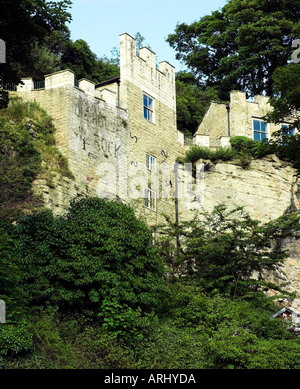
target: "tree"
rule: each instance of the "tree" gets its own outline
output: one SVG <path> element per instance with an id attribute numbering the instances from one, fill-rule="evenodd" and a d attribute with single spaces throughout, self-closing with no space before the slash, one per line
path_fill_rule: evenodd
<path id="1" fill-rule="evenodd" d="M 62 50 L 61 59 L 61 68 L 64 69 L 68 68 L 74 71 L 78 79 L 85 78 L 96 83 L 101 81 L 115 77 L 119 75 L 119 65 L 112 63 L 106 59 L 98 59 L 96 54 L 92 52 L 87 42 L 81 39 L 74 41 L 73 43 L 70 39 Z"/>
<path id="2" fill-rule="evenodd" d="M 201 121 L 211 101 L 218 99 L 217 93 L 214 89 L 209 87 L 205 90 L 201 89 L 197 84 L 193 75 L 182 72 L 176 75 L 176 100 L 177 122 L 177 129 L 188 135 L 192 135 L 196 132 Z"/>
<path id="3" fill-rule="evenodd" d="M 56 71 L 60 70 L 60 59 L 57 55 L 50 51 L 46 45 L 39 46 L 37 43 L 32 52 L 32 69 L 29 70 L 28 73 L 23 73 L 24 78 L 26 76 L 31 77 L 37 80 L 42 80 L 45 75 L 56 72 Z"/>
<path id="4" fill-rule="evenodd" d="M 98 69 L 97 64 L 97 58 L 96 54 L 92 52 L 87 42 L 81 39 L 74 41 L 68 41 L 62 53 L 61 60 L 61 67 L 64 69 L 68 68 L 74 71 L 78 79 L 85 78 L 89 79 L 92 81 L 97 81 L 97 73 Z"/>
<path id="5" fill-rule="evenodd" d="M 199 81 L 203 82 L 206 86 L 217 87 L 220 99 L 227 100 L 230 90 L 235 89 L 246 91 L 249 97 L 258 94 L 264 94 L 271 95 L 273 91 L 273 85 L 272 76 L 276 68 L 287 64 L 292 51 L 292 42 L 299 30 L 299 22 L 300 4 L 299 0 L 276 0 L 272 1 L 266 0 L 231 0 L 219 11 L 214 11 L 211 15 L 207 15 L 189 25 L 182 23 L 177 25 L 175 33 L 168 36 L 167 41 L 177 52 L 176 57 L 184 62 Z"/>
<path id="6" fill-rule="evenodd" d="M 59 31 L 62 33 L 68 33 L 68 29 L 66 25 L 71 19 L 71 14 L 67 11 L 71 4 L 70 0 L 53 1 L 41 0 L 0 0 L 0 7 L 1 11 L 0 20 L 0 36 L 6 43 L 6 64 L 1 64 L 0 71 L 0 79 L 3 82 L 19 83 L 23 73 L 32 69 L 33 61 L 32 51 L 36 44 L 43 44 L 48 36 L 55 31 Z"/>
<path id="7" fill-rule="evenodd" d="M 300 130 L 300 87 L 299 83 L 300 75 L 300 65 L 292 63 L 290 64 L 276 69 L 273 75 L 274 87 L 274 93 L 270 99 L 270 104 L 272 105 L 273 109 L 271 113 L 266 116 L 267 120 L 277 124 L 281 122 L 291 122 L 291 127 Z"/>
<path id="8" fill-rule="evenodd" d="M 178 225 L 171 223 L 162 233 L 167 233 L 168 239 L 162 238 L 160 245 L 162 255 L 177 274 L 181 272 L 190 274 L 197 278 L 204 286 L 208 290 L 216 289 L 233 297 L 245 294 L 250 289 L 266 284 L 263 279 L 263 271 L 278 270 L 287 254 L 282 248 L 281 242 L 284 237 L 291 236 L 299 229 L 300 214 L 287 214 L 269 223 L 263 224 L 256 220 L 251 219 L 241 206 L 230 211 L 223 205 L 217 205 L 211 213 L 206 212 L 202 214 L 202 218 L 196 218 L 191 221 L 182 223 Z M 180 236 L 180 247 L 176 249 L 174 243 L 170 237 Z M 252 279 L 253 272 L 257 272 L 260 279 Z"/>
<path id="9" fill-rule="evenodd" d="M 27 295 L 27 300 L 31 305 L 42 306 L 50 305 L 64 311 L 78 311 L 92 315 L 94 319 L 105 310 L 115 309 L 127 307 L 135 312 L 150 312 L 161 305 L 166 290 L 162 280 L 163 268 L 152 242 L 152 234 L 146 225 L 135 217 L 133 209 L 116 201 L 109 201 L 97 198 L 87 198 L 72 202 L 70 209 L 64 216 L 54 217 L 49 210 L 25 217 L 19 221 L 15 233 L 20 245 L 19 265 L 24 272 L 22 285 Z"/>
<path id="10" fill-rule="evenodd" d="M 147 44 L 143 45 L 145 38 L 140 32 L 138 32 L 134 35 L 134 39 L 136 40 L 136 52 L 137 56 L 139 54 L 139 50 L 144 46 L 149 47 L 147 48 L 151 49 L 150 45 L 146 43 Z M 110 60 L 111 63 L 120 66 L 120 52 L 119 48 L 115 47 L 113 47 L 111 51 L 112 57 Z M 106 57 L 102 57 L 106 59 L 108 58 Z"/>

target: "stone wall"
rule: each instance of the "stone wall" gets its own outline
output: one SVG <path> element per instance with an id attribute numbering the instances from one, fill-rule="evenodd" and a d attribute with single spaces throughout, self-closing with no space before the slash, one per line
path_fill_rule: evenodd
<path id="1" fill-rule="evenodd" d="M 264 96 L 255 96 L 254 101 L 246 100 L 246 93 L 238 91 L 230 91 L 230 104 L 212 102 L 199 126 L 194 138 L 194 143 L 201 145 L 202 136 L 209 136 L 209 146 L 214 148 L 222 146 L 221 141 L 222 137 L 244 136 L 253 139 L 253 119 L 262 119 L 265 115 L 271 111 L 271 107 L 268 101 L 270 97 Z M 270 138 L 275 131 L 279 130 L 281 126 L 280 124 L 268 123 L 268 137 Z M 228 113 L 229 115 L 229 124 L 228 121 Z"/>
<path id="2" fill-rule="evenodd" d="M 23 88 L 19 86 L 17 95 L 26 100 L 37 101 L 48 113 L 53 119 L 56 129 L 57 146 L 68 159 L 69 167 L 75 178 L 73 181 L 57 175 L 53 178 L 54 185 L 47 189 L 47 182 L 40 176 L 34 183 L 35 190 L 43 196 L 45 204 L 58 213 L 64 212 L 68 207 L 70 200 L 79 195 L 89 194 L 93 196 L 106 197 L 117 196 L 120 183 L 119 167 L 120 157 L 126 153 L 128 113 L 123 109 L 116 106 L 116 102 L 111 99 L 105 101 L 99 97 L 100 93 L 96 90 L 94 84 L 86 80 L 80 80 L 78 88 L 74 86 L 74 73 L 68 70 L 46 76 L 44 89 L 36 90 L 29 90 L 29 80 Z M 116 180 L 111 179 L 114 173 Z"/>
<path id="3" fill-rule="evenodd" d="M 202 121 L 199 126 L 194 138 L 194 143 L 198 145 L 202 146 L 201 141 L 198 141 L 201 135 L 207 136 L 209 138 L 203 146 L 217 147 L 219 144 L 218 142 L 221 136 L 225 136 L 228 135 L 228 122 L 226 104 L 212 102 L 209 107 Z"/>
<path id="4" fill-rule="evenodd" d="M 76 179 L 72 182 L 58 176 L 54 177 L 56 188 L 48 188 L 42 177 L 38 179 L 34 188 L 43 194 L 45 203 L 59 214 L 67 209 L 67 205 L 74 196 L 86 194 L 102 197 L 114 198 L 118 197 L 134 206 L 138 215 L 143 217 L 150 225 L 160 223 L 163 213 L 175 217 L 174 198 L 174 182 L 173 171 L 176 158 L 184 153 L 184 142 L 176 127 L 176 97 L 174 68 L 166 62 L 161 62 L 157 68 L 155 54 L 149 48 L 141 48 L 137 55 L 136 42 L 129 34 L 121 34 L 120 39 L 120 79 L 114 79 L 97 85 L 85 79 L 79 80 L 77 88 L 75 84 L 75 74 L 69 70 L 61 71 L 45 76 L 45 85 L 44 89 L 34 90 L 34 82 L 29 78 L 23 80 L 24 84 L 19 86 L 16 93 L 25 100 L 35 100 L 53 117 L 56 128 L 57 145 L 68 160 L 70 169 Z M 149 188 L 157 193 L 156 206 L 154 210 L 144 207 L 144 198 L 145 188 Z M 153 99 L 153 120 L 144 119 L 143 93 L 145 93 Z M 146 155 L 154 156 L 156 167 L 154 173 L 146 168 Z"/>
<path id="5" fill-rule="evenodd" d="M 264 223 L 279 218 L 290 207 L 294 210 L 300 210 L 300 182 L 295 169 L 288 163 L 279 160 L 276 156 L 272 155 L 259 160 L 254 160 L 247 169 L 240 167 L 238 161 L 226 162 L 214 164 L 207 160 L 198 160 L 198 167 L 205 166 L 204 172 L 199 169 L 199 181 L 192 180 L 191 190 L 192 196 L 184 197 L 179 200 L 180 221 L 189 220 L 197 215 L 200 219 L 202 211 L 210 212 L 217 204 L 225 204 L 229 210 L 242 205 L 251 217 Z M 278 282 L 282 284 L 288 280 L 291 284 L 285 289 L 291 292 L 300 292 L 300 240 L 286 239 L 283 246 L 290 252 L 283 269 L 285 275 L 281 272 L 267 275 L 270 280 Z M 183 181 L 185 168 L 180 170 L 180 193 L 182 193 L 184 185 Z M 300 309 L 300 298 L 292 301 L 294 307 Z"/>
<path id="6" fill-rule="evenodd" d="M 129 35 L 124 33 L 120 36 L 121 94 L 121 105 L 128 110 L 130 136 L 128 150 L 128 160 L 130 164 L 128 168 L 128 179 L 136 178 L 136 182 L 140 192 L 141 199 L 145 186 L 155 191 L 157 195 L 156 208 L 155 212 L 142 206 L 139 207 L 139 215 L 145 217 L 150 224 L 160 223 L 162 219 L 162 213 L 175 216 L 175 210 L 173 197 L 174 191 L 174 180 L 173 171 L 176 158 L 184 153 L 183 141 L 176 127 L 176 103 L 175 74 L 173 66 L 166 62 L 161 62 L 157 68 L 155 53 L 146 47 L 139 50 L 139 54 L 136 53 L 136 41 Z M 153 121 L 144 118 L 143 109 L 143 97 L 145 93 L 153 99 Z M 144 169 L 146 161 L 146 154 L 155 157 L 156 165 L 156 172 L 145 171 Z"/>

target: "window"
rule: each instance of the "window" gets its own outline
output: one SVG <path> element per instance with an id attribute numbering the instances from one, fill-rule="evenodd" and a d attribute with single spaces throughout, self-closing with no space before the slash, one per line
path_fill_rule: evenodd
<path id="1" fill-rule="evenodd" d="M 152 209 L 150 210 L 156 211 L 156 192 L 148 188 L 145 188 L 144 206 L 147 208 Z"/>
<path id="2" fill-rule="evenodd" d="M 287 135 L 295 135 L 295 129 L 293 128 L 294 129 L 289 129 Z M 289 128 L 289 125 L 285 124 L 282 124 L 281 127 L 281 129 Z"/>
<path id="3" fill-rule="evenodd" d="M 144 93 L 143 98 L 144 114 L 144 118 L 152 122 L 153 122 L 153 99 L 147 95 L 145 94 Z"/>
<path id="4" fill-rule="evenodd" d="M 146 168 L 150 170 L 151 171 L 155 172 L 156 170 L 156 158 L 154 156 L 147 154 L 146 155 Z"/>
<path id="5" fill-rule="evenodd" d="M 268 127 L 267 123 L 262 121 L 262 120 L 255 119 L 254 121 L 253 119 L 253 128 L 254 140 L 259 141 L 261 141 L 267 138 L 268 138 Z"/>

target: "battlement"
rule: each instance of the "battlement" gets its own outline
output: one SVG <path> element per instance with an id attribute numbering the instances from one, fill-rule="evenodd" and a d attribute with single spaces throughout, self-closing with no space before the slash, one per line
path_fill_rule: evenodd
<path id="1" fill-rule="evenodd" d="M 240 105 L 244 105 L 245 106 L 249 104 L 257 104 L 262 107 L 267 106 L 270 108 L 269 99 L 271 97 L 267 96 L 259 95 L 255 95 L 253 101 L 249 100 L 247 100 L 246 93 L 241 91 L 236 90 L 232 90 L 230 93 L 230 103 L 233 107 L 234 104 Z"/>
<path id="2" fill-rule="evenodd" d="M 126 33 L 120 35 L 120 76 L 97 84 L 84 78 L 78 81 L 73 71 L 69 69 L 59 71 L 45 76 L 43 81 L 36 81 L 32 78 L 23 78 L 17 88 L 17 92 L 36 92 L 42 90 L 49 90 L 59 88 L 77 88 L 89 96 L 104 100 L 108 105 L 121 107 L 126 109 L 128 108 L 127 83 L 143 88 L 143 91 L 158 101 L 160 101 L 176 112 L 175 68 L 166 61 L 161 61 L 157 66 L 157 58 L 155 53 L 147 47 L 142 47 L 137 55 L 136 46 L 136 40 Z"/>
<path id="3" fill-rule="evenodd" d="M 74 88 L 79 90 L 85 93 L 86 95 L 103 100 L 110 106 L 118 106 L 119 102 L 117 88 L 113 85 L 117 82 L 113 79 L 109 87 L 103 88 L 101 84 L 97 84 L 84 78 L 79 80 L 76 80 L 74 72 L 71 70 L 67 69 L 65 70 L 59 71 L 45 76 L 45 79 L 42 81 L 34 81 L 34 79 L 29 77 L 27 78 L 23 78 L 20 83 L 17 87 L 17 92 L 37 92 L 43 90 L 47 91 L 52 89 L 63 88 Z"/>
<path id="4" fill-rule="evenodd" d="M 155 53 L 147 47 L 141 48 L 138 54 L 136 48 L 136 40 L 128 34 L 126 33 L 120 35 L 120 72 L 121 84 L 128 82 L 140 87 L 143 86 L 143 91 L 156 99 L 161 100 L 171 109 L 176 110 L 175 72 L 174 67 L 166 61 L 161 61 L 157 66 L 157 58 Z"/>

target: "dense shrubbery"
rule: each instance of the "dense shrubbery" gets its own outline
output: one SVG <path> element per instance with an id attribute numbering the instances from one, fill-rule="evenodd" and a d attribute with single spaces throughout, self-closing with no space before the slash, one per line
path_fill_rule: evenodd
<path id="1" fill-rule="evenodd" d="M 208 159 L 214 162 L 219 160 L 226 161 L 233 160 L 236 155 L 236 153 L 230 148 L 218 148 L 217 150 L 213 150 L 207 147 L 192 146 L 189 150 L 186 151 L 185 157 L 183 161 L 181 162 L 188 163 L 193 163 L 200 159 Z"/>
<path id="2" fill-rule="evenodd" d="M 293 236 L 295 231 L 299 230 L 299 221 L 300 215 L 296 213 L 288 213 L 277 219 L 265 224 L 251 218 L 242 207 L 227 209 L 225 205 L 221 204 L 214 208 L 212 212 L 203 212 L 192 220 L 187 222 L 176 223 L 171 221 L 160 230 L 162 237 L 159 244 L 161 254 L 169 268 L 170 275 L 183 276 L 187 274 L 197 278 L 198 282 L 206 291 L 211 292 L 215 290 L 232 297 L 248 295 L 252 291 L 260 289 L 262 285 L 267 286 L 262 275 L 266 271 L 268 272 L 279 269 L 287 255 L 286 251 L 282 249 L 281 242 L 286 236 Z M 254 272 L 257 273 L 257 277 L 251 277 Z"/>
<path id="3" fill-rule="evenodd" d="M 5 356 L 11 356 L 29 352 L 33 350 L 32 333 L 30 332 L 28 323 L 24 322 L 18 322 L 20 323 L 1 325 L 0 328 L 0 355 Z"/>
<path id="4" fill-rule="evenodd" d="M 22 275 L 17 282 L 22 291 L 22 298 L 27 311 L 40 311 L 48 307 L 58 310 L 58 314 L 77 313 L 90 319 L 113 339 L 122 339 L 128 343 L 138 341 L 148 329 L 153 319 L 153 315 L 157 314 L 164 305 L 168 296 L 168 290 L 163 281 L 163 266 L 152 243 L 152 234 L 145 224 L 135 217 L 133 209 L 116 201 L 107 201 L 95 198 L 88 198 L 72 202 L 69 213 L 60 217 L 55 217 L 47 210 L 38 212 L 33 215 L 22 217 L 12 229 L 12 237 L 6 244 L 6 233 L 3 229 L 0 241 L 0 249 L 6 254 L 6 245 L 15 240 L 18 246 L 14 253 L 14 262 L 17 269 Z M 4 296 L 6 284 L 11 283 L 16 287 L 16 283 L 10 274 L 9 279 L 3 279 L 2 290 Z M 7 266 L 4 270 L 8 270 L 7 262 L 4 256 L 1 263 L 2 267 Z"/>
<path id="5" fill-rule="evenodd" d="M 286 329 L 282 321 L 269 319 L 276 307 L 262 295 L 258 294 L 256 300 L 248 301 L 230 301 L 220 294 L 208 295 L 193 282 L 187 279 L 170 285 L 172 293 L 168 309 L 163 317 L 153 323 L 148 332 L 131 342 L 110 336 L 113 332 L 105 331 L 87 318 L 81 315 L 60 315 L 46 311 L 42 315 L 32 317 L 30 334 L 26 331 L 23 340 L 18 336 L 22 334 L 16 327 L 15 335 L 9 334 L 14 341 L 8 354 L 2 355 L 1 365 L 6 368 L 14 368 L 17 362 L 19 368 L 95 368 L 99 369 L 108 368 L 126 369 L 130 368 L 159 369 L 217 369 L 298 369 L 300 365 L 300 346 L 299 339 Z"/>
<path id="6" fill-rule="evenodd" d="M 230 139 L 231 148 L 223 148 L 221 147 L 214 150 L 207 147 L 193 146 L 188 150 L 187 150 L 184 158 L 178 161 L 182 163 L 194 163 L 200 159 L 206 159 L 212 162 L 236 160 L 243 168 L 247 168 L 252 160 L 262 158 L 268 155 L 273 154 L 277 155 L 283 161 L 291 162 L 296 169 L 300 169 L 300 134 L 292 135 L 288 134 L 289 129 L 285 130 L 282 130 L 274 133 L 272 139 L 259 142 L 244 136 L 235 136 Z"/>
<path id="7" fill-rule="evenodd" d="M 152 236 L 146 225 L 135 217 L 134 212 L 131 208 L 116 201 L 107 201 L 95 198 L 88 198 L 83 200 L 73 202 L 67 214 L 61 217 L 54 217 L 50 211 L 46 211 L 22 218 L 15 230 L 22 254 L 19 264 L 20 268 L 26 273 L 23 277 L 24 288 L 27 294 L 27 300 L 35 306 L 44 306 L 49 305 L 60 309 L 85 312 L 96 315 L 116 303 L 119 308 L 130 315 L 129 307 L 139 312 L 138 307 L 144 312 L 149 312 L 158 307 L 163 300 L 164 286 L 162 280 L 162 265 L 152 244 Z"/>
<path id="8" fill-rule="evenodd" d="M 165 245 L 153 246 L 151 232 L 144 223 L 136 218 L 131 208 L 116 201 L 89 198 L 75 201 L 66 215 L 55 218 L 49 210 L 21 218 L 16 225 L 1 222 L 1 297 L 10 298 L 8 323 L 0 327 L 0 366 L 6 368 L 152 368 L 242 368 L 246 369 L 259 368 L 299 368 L 300 344 L 294 333 L 286 328 L 283 321 L 269 319 L 278 308 L 258 290 L 247 291 L 245 283 L 232 301 L 226 293 L 232 289 L 233 279 L 229 274 L 214 273 L 224 265 L 217 258 L 225 249 L 235 237 L 238 245 L 244 239 L 245 250 L 251 249 L 251 239 L 246 239 L 248 218 L 239 227 L 232 222 L 236 236 L 220 231 L 228 227 L 225 221 L 218 223 L 217 218 L 224 210 L 211 216 L 220 230 L 210 241 L 198 229 L 194 231 L 198 237 L 188 237 L 194 244 L 193 256 L 200 247 L 198 243 L 203 240 L 204 248 L 214 247 L 215 260 L 209 265 L 213 270 L 210 278 L 202 279 L 201 272 L 180 278 L 180 269 L 176 267 L 174 275 L 163 278 L 162 258 L 167 262 Z M 277 221 L 266 233 L 266 240 L 280 227 Z M 253 225 L 255 232 L 252 238 L 259 243 L 259 235 L 264 233 Z M 228 265 L 241 267 L 234 257 Z M 213 273 L 217 275 L 212 289 L 208 286 L 212 284 Z M 185 260 L 189 263 L 187 250 Z"/>
<path id="9" fill-rule="evenodd" d="M 26 201 L 30 202 L 32 195 L 31 188 L 31 184 L 39 171 L 41 164 L 41 158 L 39 153 L 34 146 L 33 140 L 27 130 L 21 125 L 16 126 L 11 123 L 8 118 L 0 118 L 0 153 L 1 157 L 0 162 L 0 199 L 1 213 L 8 215 L 13 213 L 11 209 L 16 204 Z"/>

